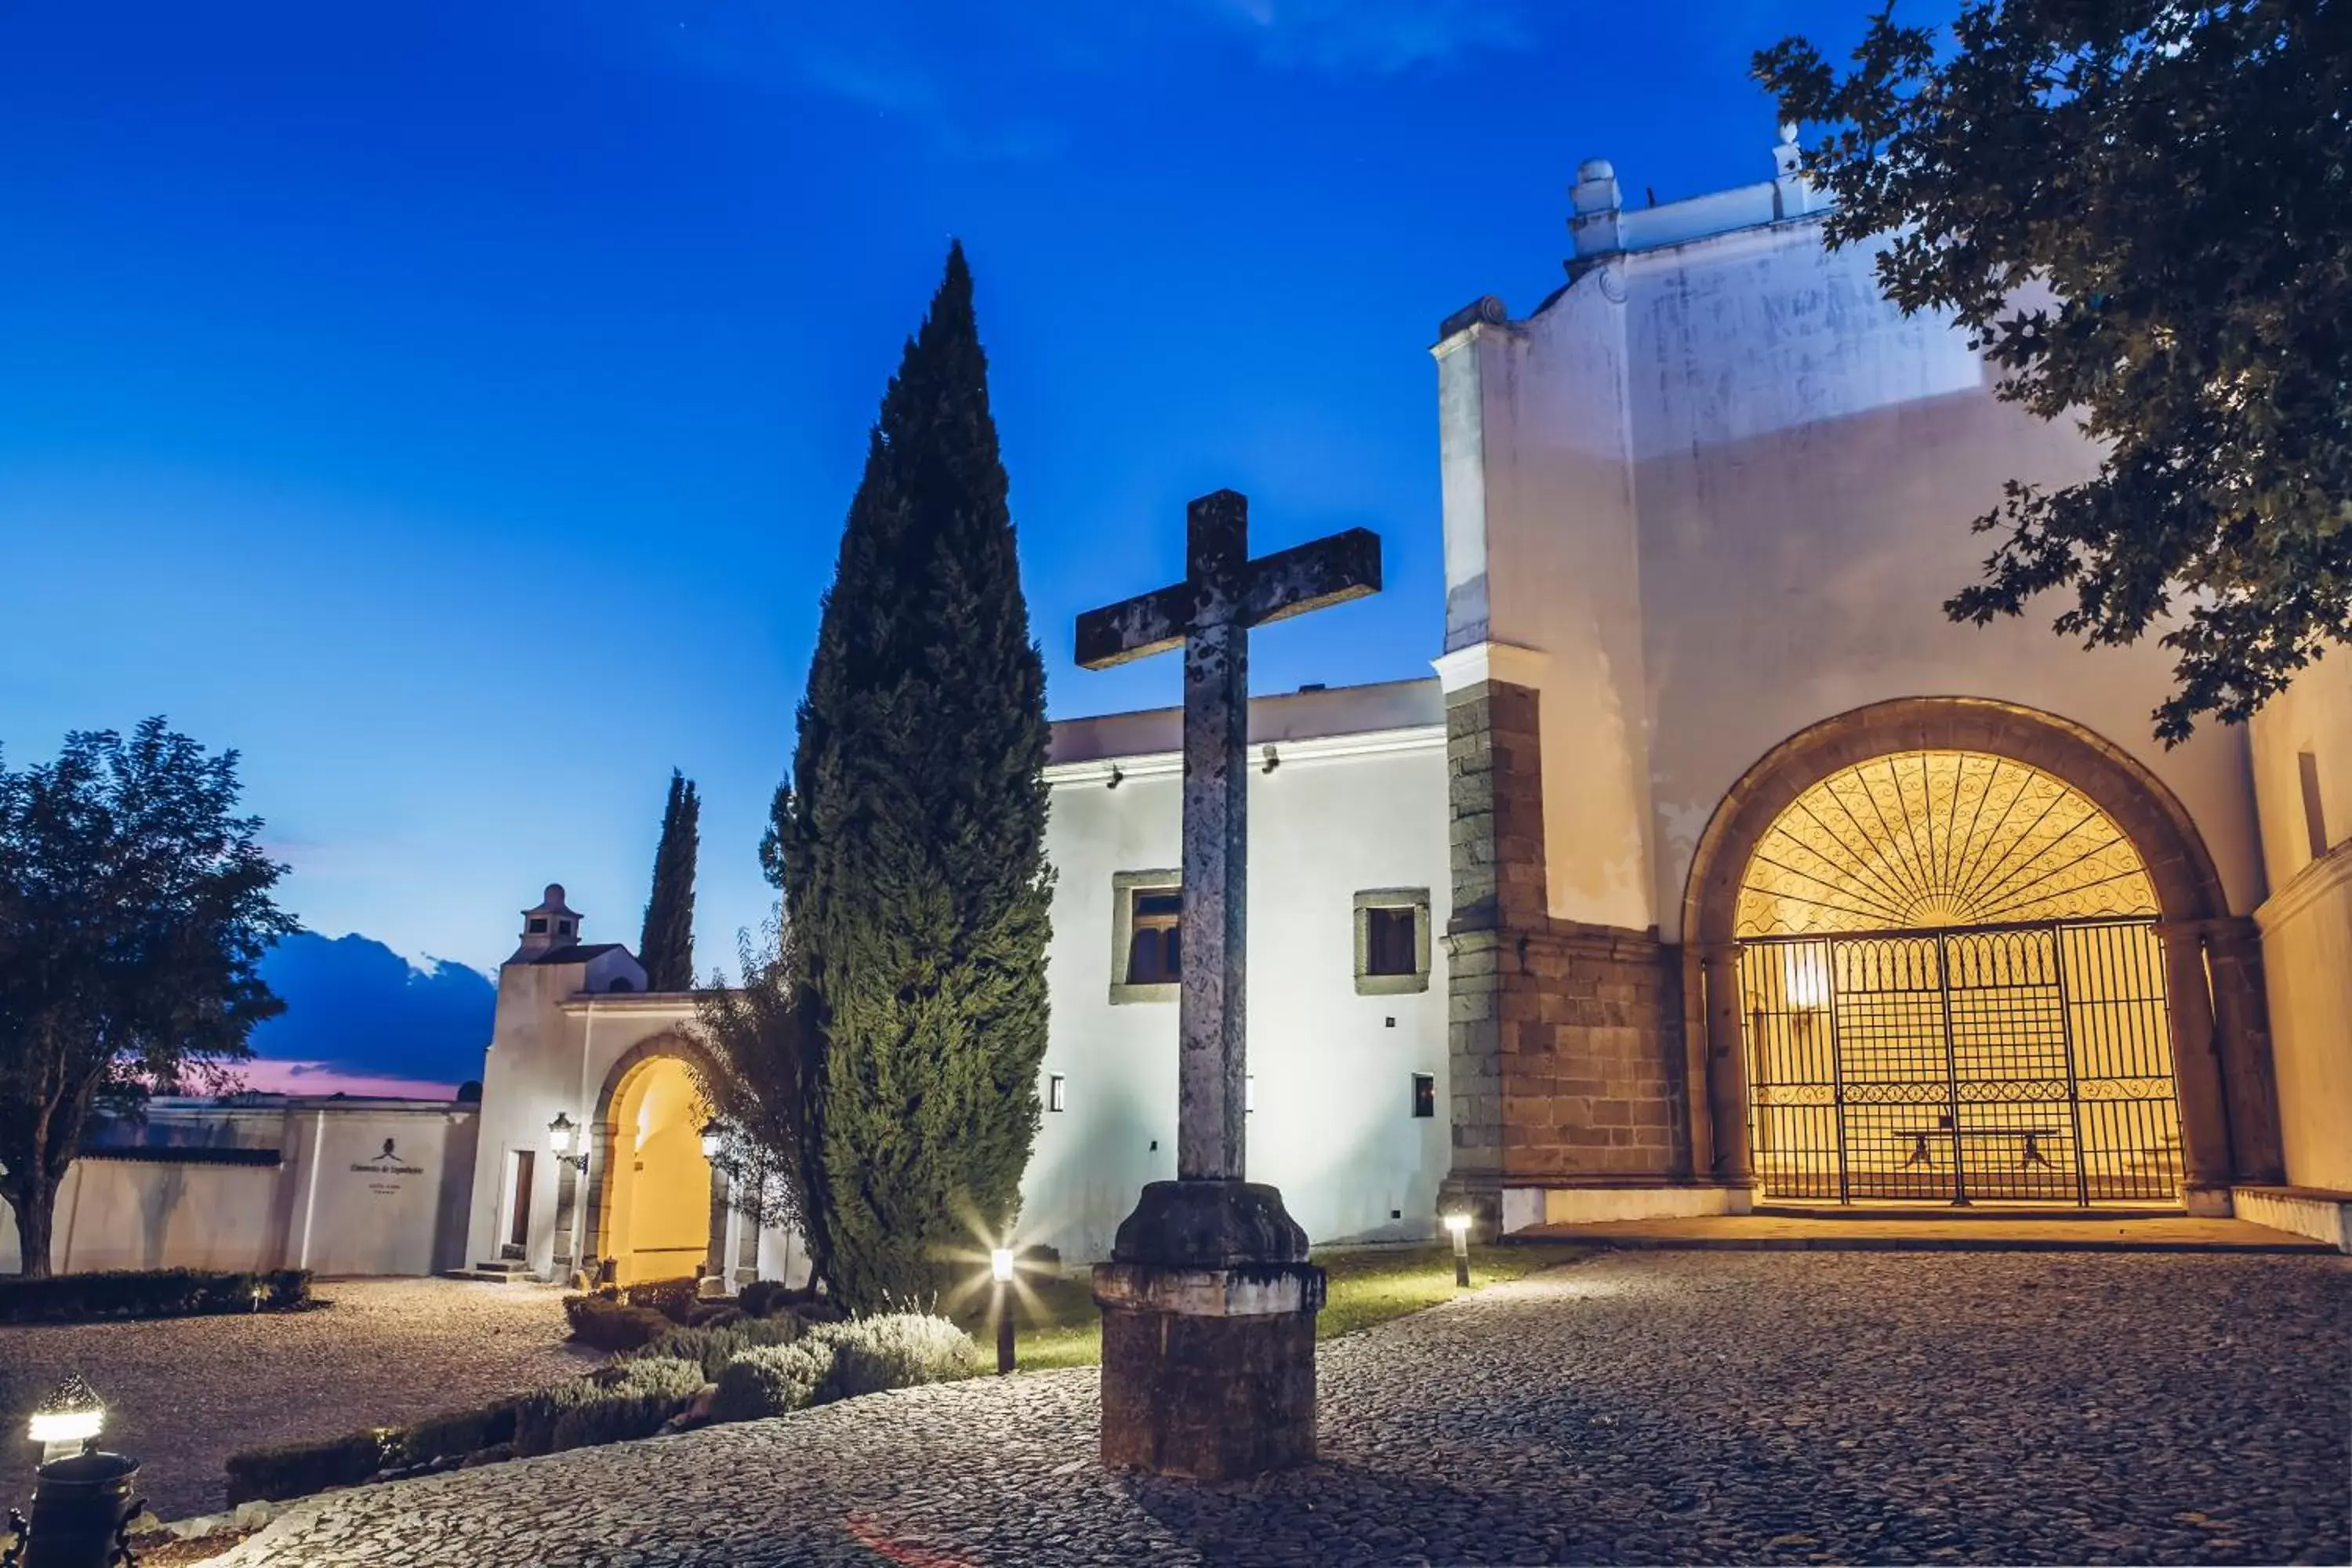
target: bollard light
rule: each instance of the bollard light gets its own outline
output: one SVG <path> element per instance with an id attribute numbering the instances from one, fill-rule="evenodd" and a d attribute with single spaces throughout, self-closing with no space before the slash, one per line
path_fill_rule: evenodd
<path id="1" fill-rule="evenodd" d="M 59 1384 L 33 1410 L 28 1424 L 28 1438 L 43 1446 L 43 1464 L 89 1450 L 102 1431 L 105 1413 L 103 1403 L 82 1377 L 74 1374 Z"/>
<path id="2" fill-rule="evenodd" d="M 999 1375 L 1009 1374 L 1015 1367 L 1014 1327 L 1012 1299 L 1007 1288 L 1013 1278 L 1015 1256 L 1012 1247 L 996 1247 L 991 1252 L 991 1275 L 993 1285 L 993 1307 L 996 1318 L 997 1372 Z"/>
<path id="3" fill-rule="evenodd" d="M 1473 1218 L 1468 1213 L 1454 1213 L 1444 1216 L 1444 1224 L 1452 1236 L 1454 1247 L 1456 1287 L 1466 1289 L 1470 1286 L 1468 1248 L 1468 1240 Z"/>

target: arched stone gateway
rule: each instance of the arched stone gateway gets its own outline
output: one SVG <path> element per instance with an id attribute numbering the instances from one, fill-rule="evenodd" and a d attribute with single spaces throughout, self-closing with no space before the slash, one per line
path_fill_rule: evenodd
<path id="1" fill-rule="evenodd" d="M 1767 1201 L 2163 1202 L 2218 1210 L 2232 1180 L 2274 1179 L 2277 1144 L 2253 932 L 2230 912 L 2197 828 L 2171 794 L 2127 754 L 2076 724 L 2014 705 L 1973 699 L 1913 699 L 1862 708 L 1802 731 L 1758 762 L 1725 798 L 1698 845 L 1684 910 L 1688 1021 L 1703 1055 L 1713 1175 L 1755 1185 Z"/>
<path id="2" fill-rule="evenodd" d="M 615 1060 L 600 1091 L 589 1133 L 593 1191 L 583 1249 L 592 1263 L 610 1260 L 619 1284 L 700 1276 L 723 1270 L 723 1191 L 701 1149 L 701 1131 L 709 1116 L 697 1080 L 708 1064 L 700 1049 L 680 1036 L 666 1034 L 642 1042 Z"/>

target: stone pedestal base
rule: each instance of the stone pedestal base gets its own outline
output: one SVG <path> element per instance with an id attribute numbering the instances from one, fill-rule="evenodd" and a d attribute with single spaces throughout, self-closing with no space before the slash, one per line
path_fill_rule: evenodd
<path id="1" fill-rule="evenodd" d="M 1271 1186 L 1233 1182 L 1152 1183 L 1118 1234 L 1112 1261 L 1095 1268 L 1094 1294 L 1104 1314 L 1101 1454 L 1105 1466 L 1202 1480 L 1230 1480 L 1308 1462 L 1315 1455 L 1315 1319 L 1324 1301 L 1324 1272 L 1306 1261 L 1307 1240 Z"/>

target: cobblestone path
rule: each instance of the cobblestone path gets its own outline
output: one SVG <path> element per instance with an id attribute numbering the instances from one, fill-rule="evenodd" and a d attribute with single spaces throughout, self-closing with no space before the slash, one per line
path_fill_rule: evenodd
<path id="1" fill-rule="evenodd" d="M 2352 1260 L 2304 1257 L 1664 1253 L 1609 1255 L 1327 1344 L 1322 1357 L 1322 1463 L 1256 1484 L 1206 1489 L 1106 1474 L 1094 1463 L 1095 1373 L 1077 1370 L 908 1391 L 755 1423 L 332 1495 L 288 1515 L 223 1559 L 226 1565 L 673 1564 L 1127 1563 L 1935 1562 L 2346 1562 L 2352 1479 Z"/>
<path id="2" fill-rule="evenodd" d="M 331 1307 L 285 1314 L 228 1314 L 166 1320 L 0 1329 L 0 1436 L 21 1438 L 31 1405 L 69 1373 L 82 1373 L 110 1405 L 105 1444 L 141 1459 L 140 1493 L 166 1520 L 216 1510 L 225 1502 L 225 1459 L 236 1450 L 294 1439 L 324 1437 L 467 1406 L 580 1373 L 598 1361 L 568 1347 L 560 1290 L 528 1285 L 498 1286 L 418 1279 L 323 1280 L 314 1289 Z M 0 1490 L 0 1499 L 21 1505 L 29 1491 L 30 1464 Z"/>

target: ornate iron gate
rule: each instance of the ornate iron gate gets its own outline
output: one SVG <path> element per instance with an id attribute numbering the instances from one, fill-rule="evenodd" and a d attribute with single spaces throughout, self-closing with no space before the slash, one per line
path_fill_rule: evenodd
<path id="1" fill-rule="evenodd" d="M 1751 1084 L 1751 1142 L 1759 1177 L 1768 1197 L 1821 1201 L 2042 1201 L 2075 1204 L 2177 1199 L 2179 1189 L 2179 1116 L 2160 942 L 2150 921 L 2129 920 L 1750 940 L 1740 955 Z"/>

